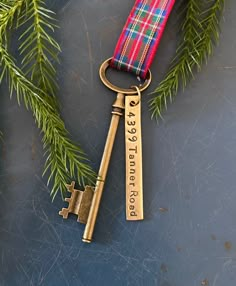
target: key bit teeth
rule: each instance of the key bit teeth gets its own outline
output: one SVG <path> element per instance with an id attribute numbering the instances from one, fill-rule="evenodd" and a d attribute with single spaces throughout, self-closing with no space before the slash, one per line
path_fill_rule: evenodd
<path id="1" fill-rule="evenodd" d="M 61 211 L 59 211 L 59 215 L 60 215 L 64 218 L 62 219 L 67 219 L 68 218 L 69 210 L 70 209 L 64 208 L 63 207 Z"/>
<path id="2" fill-rule="evenodd" d="M 72 182 L 69 186 L 69 184 L 66 184 L 66 187 L 69 192 L 73 193 L 74 191 L 75 183 L 73 180 Z"/>
<path id="3" fill-rule="evenodd" d="M 76 182 L 72 182 L 71 185 L 67 185 L 68 191 L 71 192 L 71 197 L 67 198 L 65 198 L 65 201 L 69 203 L 68 207 L 66 208 L 62 208 L 62 209 L 59 213 L 59 215 L 63 216 L 64 220 L 68 218 L 69 214 L 74 214 L 78 216 L 78 221 L 81 223 L 86 224 L 89 213 L 92 200 L 94 191 L 94 188 L 90 186 L 86 186 L 84 191 L 82 191 L 74 189 L 75 183 Z"/>

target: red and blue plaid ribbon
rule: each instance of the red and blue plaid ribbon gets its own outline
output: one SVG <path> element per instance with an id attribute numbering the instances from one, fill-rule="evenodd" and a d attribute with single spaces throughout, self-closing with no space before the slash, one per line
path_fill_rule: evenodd
<path id="1" fill-rule="evenodd" d="M 110 65 L 116 69 L 123 70 L 134 73 L 144 79 L 151 64 L 163 33 L 167 20 L 175 2 L 175 0 L 136 0 L 135 4 L 124 27 L 115 49 L 115 51 Z"/>

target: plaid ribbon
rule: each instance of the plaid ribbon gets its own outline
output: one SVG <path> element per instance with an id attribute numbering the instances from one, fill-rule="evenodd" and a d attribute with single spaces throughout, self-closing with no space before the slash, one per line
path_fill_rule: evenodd
<path id="1" fill-rule="evenodd" d="M 167 20 L 175 2 L 175 0 L 136 0 L 135 4 L 129 16 L 116 46 L 114 54 L 110 64 L 113 67 L 119 70 L 123 70 L 134 73 L 144 79 L 151 64 L 163 33 Z"/>

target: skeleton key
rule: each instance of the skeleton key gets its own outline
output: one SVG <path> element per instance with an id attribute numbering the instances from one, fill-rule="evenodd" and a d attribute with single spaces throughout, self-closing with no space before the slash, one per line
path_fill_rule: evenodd
<path id="1" fill-rule="evenodd" d="M 112 106 L 112 116 L 110 125 L 99 170 L 98 174 L 98 178 L 96 182 L 95 188 L 90 186 L 86 186 L 85 191 L 82 191 L 74 189 L 74 182 L 70 185 L 67 186 L 68 190 L 72 193 L 71 197 L 65 199 L 69 204 L 68 208 L 64 208 L 58 213 L 64 217 L 62 218 L 67 218 L 69 213 L 73 213 L 78 215 L 78 221 L 82 223 L 86 224 L 82 240 L 84 242 L 89 243 L 92 241 L 93 233 L 99 208 L 109 164 L 117 130 L 119 124 L 120 118 L 123 114 L 123 110 L 125 109 L 125 95 L 134 95 L 145 89 L 148 87 L 151 81 L 151 75 L 150 70 L 147 79 L 144 83 L 138 90 L 134 89 L 123 89 L 116 86 L 112 84 L 107 80 L 106 75 L 106 71 L 109 66 L 111 59 L 108 59 L 101 65 L 99 73 L 102 81 L 106 86 L 117 93 L 117 97 L 115 101 Z"/>
<path id="2" fill-rule="evenodd" d="M 120 119 L 123 114 L 123 110 L 125 109 L 124 100 L 124 94 L 118 92 L 116 100 L 112 106 L 112 116 L 110 125 L 106 141 L 102 158 L 98 174 L 98 178 L 97 180 L 93 198 L 88 218 L 83 237 L 83 242 L 91 243 L 92 238 L 96 220 L 101 199 L 108 168 L 115 139 Z"/>
<path id="3" fill-rule="evenodd" d="M 117 93 L 117 97 L 115 101 L 112 106 L 112 116 L 110 125 L 106 141 L 102 158 L 94 191 L 91 191 L 93 187 L 87 186 L 84 191 L 74 190 L 74 182 L 70 185 L 67 186 L 68 190 L 72 193 L 71 198 L 66 198 L 65 200 L 70 203 L 68 208 L 64 208 L 58 213 L 64 217 L 62 218 L 67 218 L 69 213 L 73 213 L 78 215 L 78 221 L 86 225 L 82 241 L 89 243 L 91 242 L 96 220 L 105 182 L 112 151 L 120 119 L 123 114 L 123 110 L 125 109 L 124 99 L 125 95 L 121 93 Z"/>

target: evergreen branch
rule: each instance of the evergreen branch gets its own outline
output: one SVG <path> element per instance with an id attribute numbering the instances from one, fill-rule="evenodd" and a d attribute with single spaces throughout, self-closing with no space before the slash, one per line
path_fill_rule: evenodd
<path id="1" fill-rule="evenodd" d="M 199 37 L 199 28 L 200 24 L 199 21 L 200 9 L 199 4 L 199 0 L 189 0 L 186 7 L 186 16 L 182 26 L 182 31 L 183 33 L 182 40 L 177 49 L 175 58 L 173 60 L 170 69 L 167 74 L 165 78 L 159 85 L 155 91 L 155 93 L 157 96 L 152 99 L 150 104 L 153 116 L 161 116 L 163 104 L 167 108 L 167 100 L 172 101 L 172 97 L 176 94 L 179 88 L 179 81 L 182 79 L 184 87 L 187 83 L 187 79 L 192 73 L 192 68 L 191 66 L 193 61 L 192 56 L 192 52 L 195 48 L 195 44 L 194 39 Z"/>
<path id="2" fill-rule="evenodd" d="M 167 103 L 172 101 L 173 96 L 175 96 L 181 85 L 184 90 L 189 80 L 193 78 L 195 69 L 200 70 L 205 60 L 212 54 L 214 43 L 219 40 L 219 24 L 224 5 L 224 0 L 214 0 L 215 2 L 209 6 L 209 3 L 204 3 L 198 0 L 188 0 L 186 8 L 186 15 L 182 25 L 182 40 L 177 48 L 175 57 L 172 61 L 172 63 L 165 77 L 153 93 L 156 96 L 150 100 L 150 108 L 152 113 L 152 117 L 161 117 L 163 106 L 167 109 Z"/>
<path id="3" fill-rule="evenodd" d="M 51 193 L 53 199 L 60 190 L 63 197 L 66 191 L 65 184 L 73 178 L 76 178 L 81 185 L 85 185 L 86 183 L 93 184 L 95 180 L 96 176 L 87 163 L 87 159 L 84 153 L 79 146 L 73 143 L 68 137 L 68 133 L 65 128 L 64 123 L 60 117 L 57 109 L 51 103 L 51 99 L 52 97 L 47 94 L 48 90 L 45 92 L 33 84 L 16 65 L 14 60 L 7 51 L 7 39 L 0 36 L 0 66 L 1 64 L 0 84 L 5 76 L 9 85 L 10 95 L 11 97 L 15 90 L 17 98 L 19 104 L 23 101 L 27 109 L 31 109 L 34 117 L 38 126 L 43 131 L 43 144 L 46 151 L 45 153 L 47 156 L 44 173 L 50 171 L 48 183 L 53 179 L 53 185 Z M 1 17 L 1 10 L 0 13 L 0 35 L 2 35 L 7 32 L 7 29 L 11 23 L 15 15 L 16 7 L 18 5 L 18 1 L 12 1 L 16 4 L 9 7 L 8 5 L 2 13 L 6 17 Z M 34 65 L 38 65 L 37 59 L 40 60 L 38 56 Z M 41 74 L 45 69 L 40 69 Z M 30 19 L 26 17 L 26 22 Z M 25 0 L 27 5 L 28 0 Z M 53 101 L 55 102 L 55 97 Z"/>
<path id="4" fill-rule="evenodd" d="M 34 117 L 38 126 L 43 131 L 43 141 L 47 156 L 44 174 L 49 168 L 51 173 L 48 182 L 49 183 L 52 178 L 54 179 L 52 191 L 51 192 L 53 199 L 59 190 L 60 190 L 63 196 L 65 193 L 65 183 L 69 181 L 72 178 L 77 178 L 79 184 L 84 185 L 87 183 L 93 183 L 95 179 L 95 175 L 91 168 L 87 164 L 82 162 L 87 160 L 83 151 L 68 138 L 68 133 L 62 120 L 49 103 L 41 98 L 39 91 L 22 73 L 17 67 L 12 59 L 4 47 L 0 45 L 0 56 L 4 74 L 7 76 L 11 95 L 13 90 L 15 90 L 19 104 L 23 101 L 26 107 L 31 109 Z M 2 72 L 0 77 L 3 78 Z M 49 148 L 50 145 L 54 148 Z"/>

